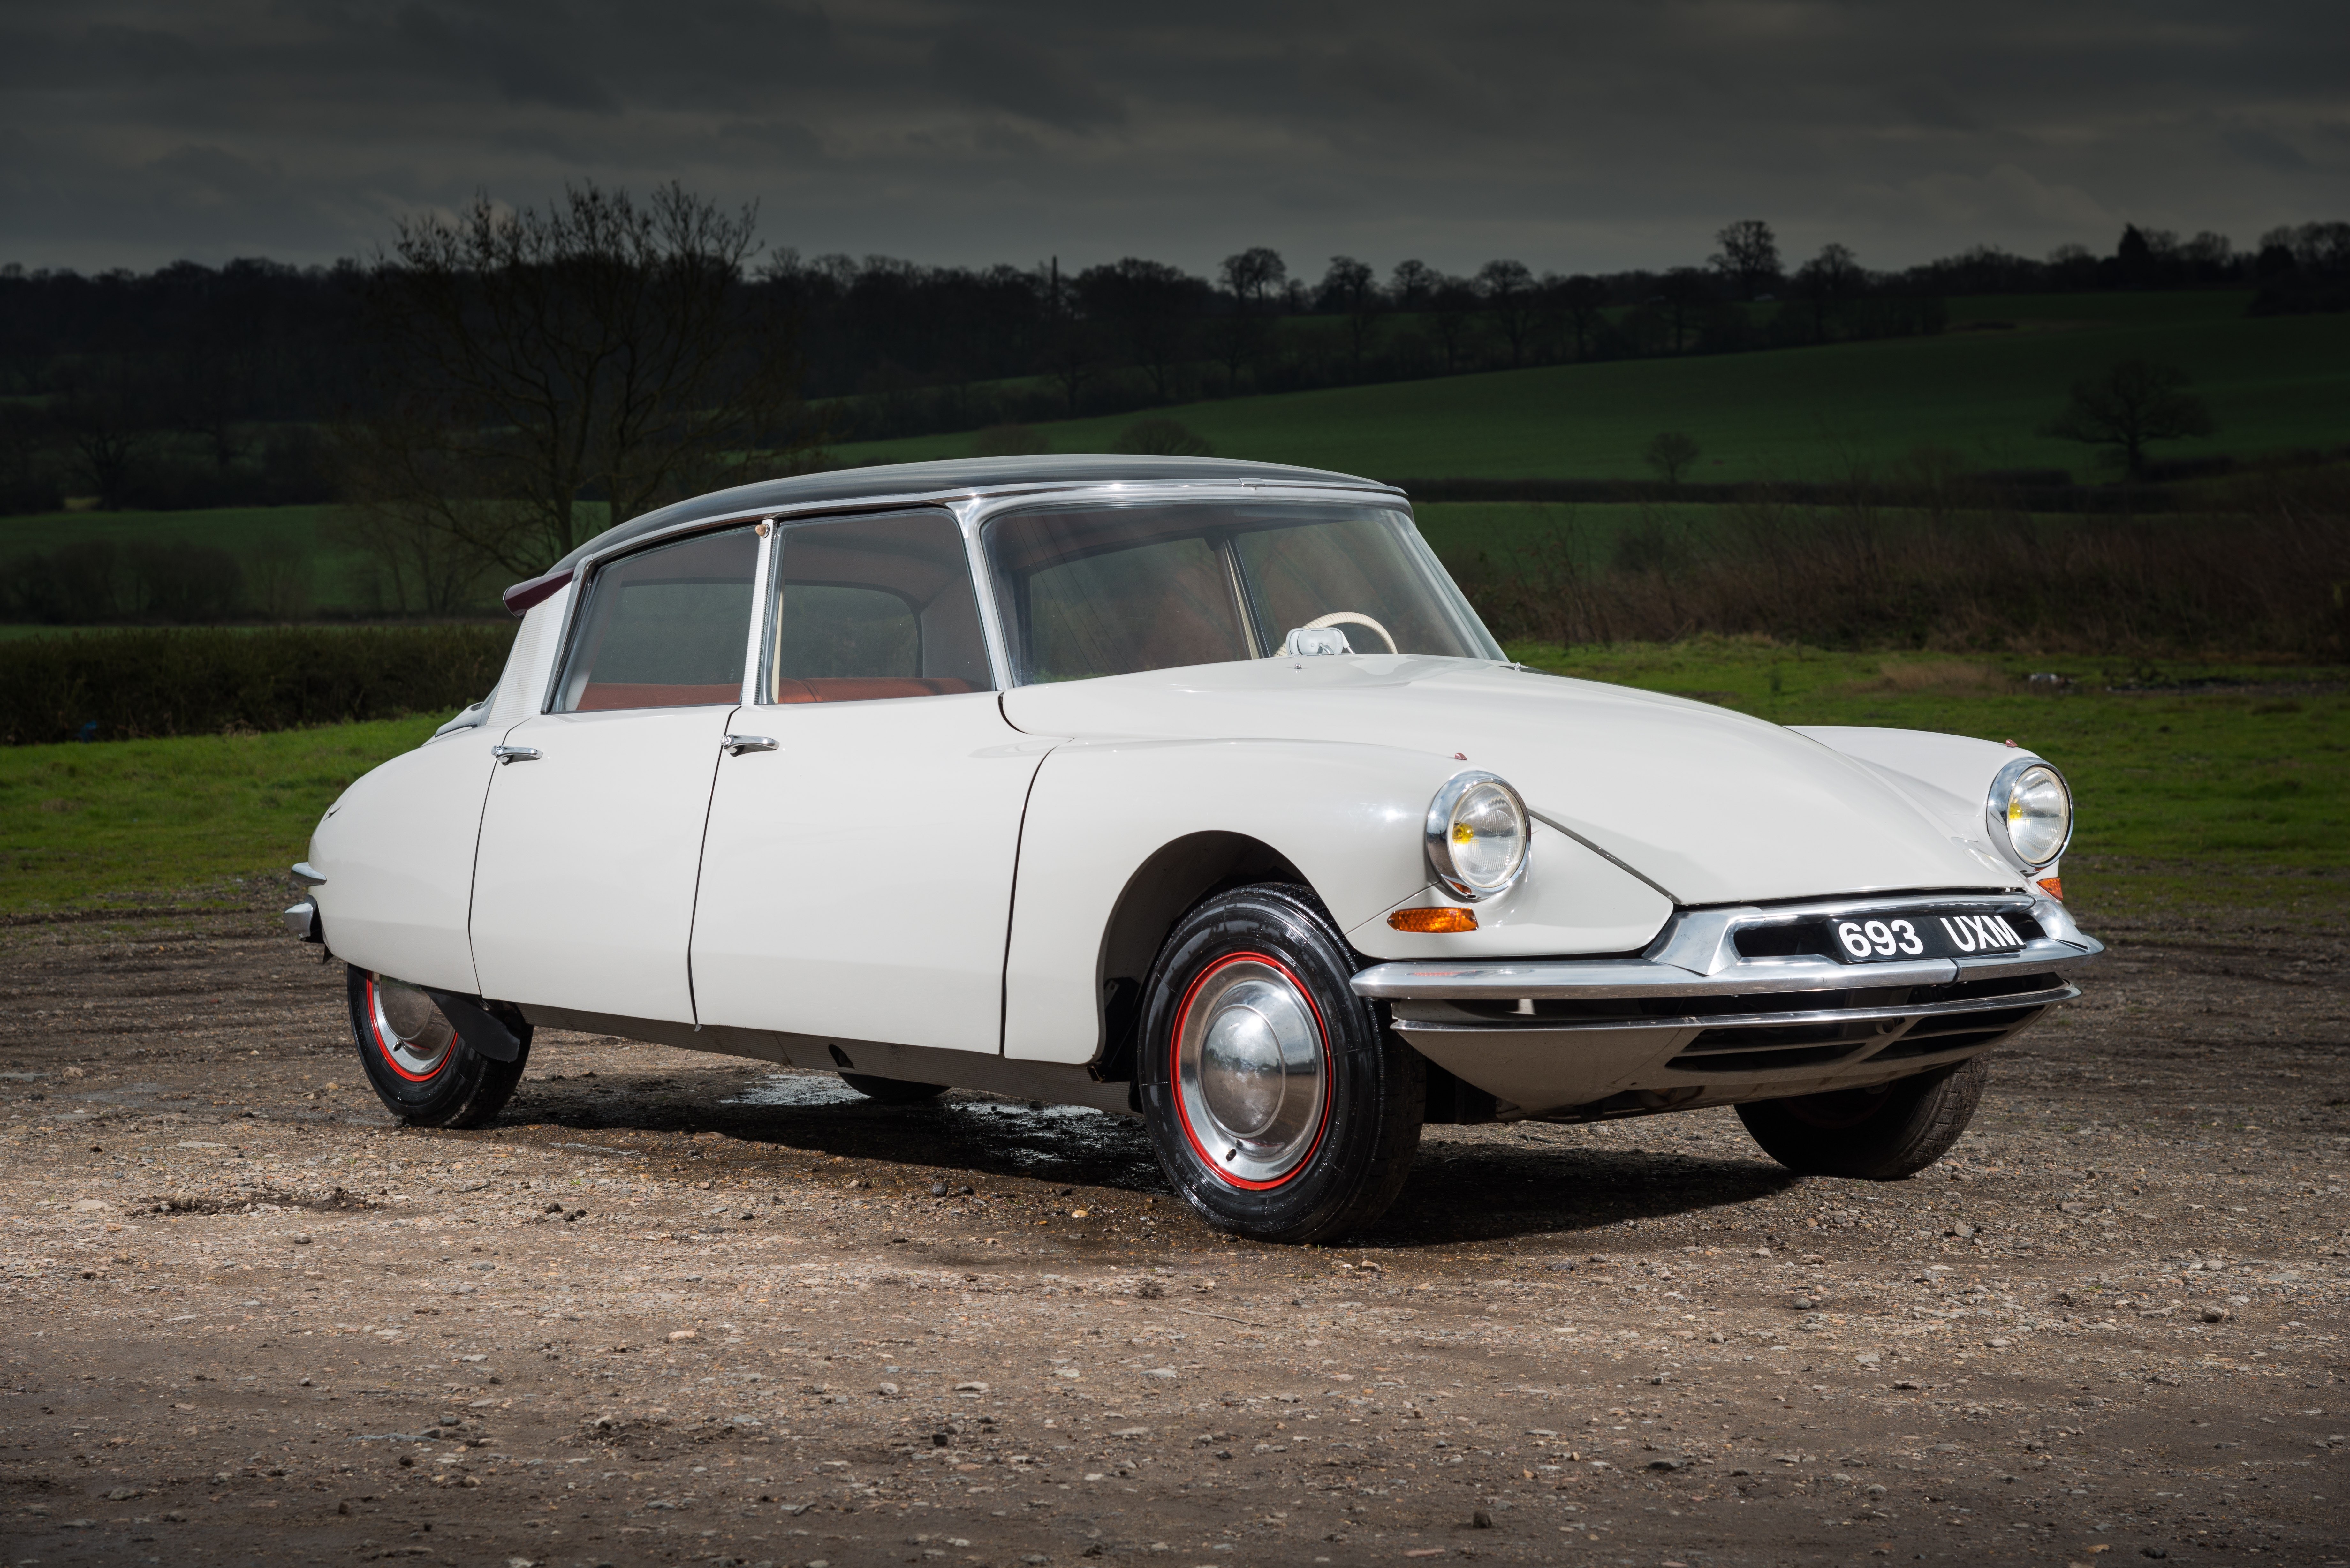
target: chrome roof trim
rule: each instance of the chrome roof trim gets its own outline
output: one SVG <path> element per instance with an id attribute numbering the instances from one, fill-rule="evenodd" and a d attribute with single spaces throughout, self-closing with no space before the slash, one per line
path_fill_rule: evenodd
<path id="1" fill-rule="evenodd" d="M 1060 457 L 1022 457 L 870 465 L 762 482 L 685 500 L 619 524 L 578 545 L 549 569 L 577 567 L 619 547 L 693 526 L 820 510 L 857 511 L 879 504 L 949 504 L 988 496 L 1126 486 L 1170 488 L 1314 488 L 1401 496 L 1401 492 L 1385 483 L 1331 471 L 1239 460 L 1068 453 Z"/>

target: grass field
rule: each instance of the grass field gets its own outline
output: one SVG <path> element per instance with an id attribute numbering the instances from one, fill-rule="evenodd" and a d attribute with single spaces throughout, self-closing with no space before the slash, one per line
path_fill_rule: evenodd
<path id="1" fill-rule="evenodd" d="M 1513 658 L 1577 676 L 1691 695 L 1784 722 L 1889 725 L 2019 740 L 2063 765 L 2080 797 L 2081 827 L 2065 867 L 2068 888 L 2083 911 L 2115 916 L 2210 908 L 2338 925 L 2350 888 L 2350 670 L 2176 665 L 2150 668 L 2059 660 L 2037 666 L 2075 678 L 2075 692 L 2056 697 L 2028 694 L 2026 662 L 1835 653 L 1759 642 L 1701 640 L 1691 643 L 1572 649 L 1514 646 Z M 420 742 L 442 715 L 264 735 L 0 749 L 0 913 L 252 896 L 230 878 L 277 879 L 303 852 L 316 818 L 348 782 L 380 760 Z"/>
<path id="2" fill-rule="evenodd" d="M 232 878 L 284 880 L 285 867 L 302 856 L 317 819 L 348 784 L 388 757 L 420 744 L 446 714 L 253 735 L 0 748 L 0 912 L 85 908 L 140 901 L 244 902 L 248 896 Z"/>
<path id="3" fill-rule="evenodd" d="M 2220 421 L 2213 438 L 2166 444 L 2159 455 L 2242 454 L 2350 441 L 2350 316 L 2248 318 L 2244 295 L 1997 296 L 1953 301 L 1952 329 L 1938 337 L 1708 357 L 1603 362 L 1192 404 L 1162 410 L 1209 439 L 1218 454 L 1327 467 L 1382 478 L 1646 478 L 1640 452 L 1656 432 L 1672 428 L 1692 434 L 1706 454 L 1690 477 L 1710 481 L 1840 478 L 1857 462 L 1883 468 L 1926 442 L 1948 447 L 1981 468 L 2066 468 L 2084 479 L 2105 476 L 2085 448 L 2035 433 L 2064 405 L 2071 383 L 2125 358 L 2148 358 L 2187 369 Z M 835 455 L 852 463 L 969 455 L 973 438 L 959 435 L 843 445 Z M 1039 426 L 1055 452 L 1108 451 L 1135 414 Z"/>

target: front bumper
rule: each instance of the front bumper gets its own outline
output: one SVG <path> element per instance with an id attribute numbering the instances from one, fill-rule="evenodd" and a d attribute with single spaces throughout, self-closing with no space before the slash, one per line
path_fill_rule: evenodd
<path id="1" fill-rule="evenodd" d="M 2066 973 L 2104 950 L 2056 901 L 2021 895 L 1855 899 L 1679 911 L 1647 952 L 1636 958 L 1524 960 L 1449 965 L 1424 961 L 1379 963 L 1354 976 L 1357 993 L 1388 1003 L 1394 1027 L 1439 1066 L 1495 1096 L 1501 1116 L 1598 1117 L 1866 1086 L 1967 1058 L 2012 1036 L 2078 992 Z M 1827 919 L 1864 909 L 2001 914 L 2026 934 L 2022 952 L 1854 966 L 1797 947 Z"/>

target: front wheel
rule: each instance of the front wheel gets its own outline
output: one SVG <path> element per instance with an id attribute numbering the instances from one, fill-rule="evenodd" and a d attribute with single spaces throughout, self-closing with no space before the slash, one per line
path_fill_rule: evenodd
<path id="1" fill-rule="evenodd" d="M 1958 1064 L 1896 1080 L 1888 1085 L 1737 1105 L 1736 1111 L 1752 1136 L 1772 1158 L 1796 1173 L 1884 1181 L 1905 1179 L 1938 1161 L 1964 1132 L 1980 1103 L 1988 1076 L 1988 1063 L 1980 1055 Z"/>
<path id="2" fill-rule="evenodd" d="M 394 1116 L 413 1126 L 466 1127 L 481 1126 L 500 1112 L 520 1081 L 526 1064 L 531 1026 L 517 1014 L 504 1020 L 523 1045 L 515 1062 L 499 1062 L 468 1046 L 455 1026 L 428 993 L 413 985 L 355 966 L 347 966 L 350 1018 L 363 1067 L 380 1099 Z"/>
<path id="3" fill-rule="evenodd" d="M 1139 1065 L 1141 1106 L 1163 1169 L 1183 1199 L 1216 1228 L 1266 1241 L 1305 1243 L 1340 1237 L 1372 1223 L 1388 1208 L 1402 1186 L 1419 1137 L 1425 1096 L 1425 1064 L 1351 989 L 1353 954 L 1308 890 L 1265 883 L 1211 897 L 1185 916 L 1167 940 L 1145 992 Z"/>

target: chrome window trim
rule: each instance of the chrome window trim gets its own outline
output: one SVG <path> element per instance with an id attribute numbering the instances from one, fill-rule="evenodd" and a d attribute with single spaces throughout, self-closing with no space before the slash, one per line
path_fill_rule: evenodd
<path id="1" fill-rule="evenodd" d="M 1726 907 L 1678 910 L 1659 935 L 1640 956 L 1496 960 L 1466 963 L 1408 961 L 1375 964 L 1354 976 L 1351 986 L 1359 996 L 1390 1001 L 1462 999 L 1626 999 L 1775 993 L 1914 986 L 2068 968 L 2102 953 L 2103 945 L 2082 932 L 2060 902 L 2023 894 L 1956 894 L 1840 898 L 1785 905 Z M 1737 931 L 1861 911 L 1884 912 L 1904 909 L 1949 909 L 2031 915 L 2045 933 L 2015 954 L 1849 965 L 1826 957 L 1745 958 L 1735 950 Z"/>
<path id="2" fill-rule="evenodd" d="M 1270 499 L 1388 510 L 1402 516 L 1405 553 L 1427 587 L 1454 621 L 1454 630 L 1465 643 L 1488 651 L 1470 656 L 1506 663 L 1506 656 L 1419 531 L 1410 502 L 1401 492 L 1316 484 L 1263 482 L 1222 482 L 1201 484 L 1169 482 L 1095 482 L 972 494 L 954 508 L 963 523 L 1001 692 L 1014 690 L 1007 635 L 999 617 L 994 580 L 985 558 L 983 536 L 986 524 L 1000 515 L 1047 504 L 1055 510 L 1108 504 L 1122 505 L 1174 503 L 1260 502 Z M 1244 637 L 1255 647 L 1256 633 L 1244 626 Z"/>
<path id="3" fill-rule="evenodd" d="M 569 600 L 537 712 L 551 713 L 592 578 L 612 561 L 691 535 L 767 522 L 771 535 L 798 524 L 934 507 L 945 509 L 962 526 L 993 679 L 999 694 L 1012 689 L 1008 648 L 980 536 L 987 521 L 1004 512 L 1042 501 L 1085 502 L 1251 501 L 1271 498 L 1383 508 L 1401 514 L 1414 562 L 1453 617 L 1465 641 L 1486 644 L 1497 663 L 1506 657 L 1419 533 L 1409 499 L 1399 490 L 1271 480 L 1191 482 L 1087 479 L 991 488 L 959 487 L 844 501 L 837 498 L 759 507 L 687 520 L 610 545 L 575 562 Z M 764 666 L 744 682 L 754 695 L 765 673 Z"/>
<path id="4" fill-rule="evenodd" d="M 605 567 L 646 550 L 667 545 L 694 535 L 749 527 L 773 521 L 770 512 L 757 511 L 683 524 L 637 538 L 581 559 L 574 567 L 565 620 L 549 669 L 537 713 L 540 717 L 558 711 L 555 706 L 580 627 L 582 611 L 591 599 L 595 579 Z M 751 588 L 755 595 L 760 589 L 759 569 L 766 561 L 774 527 L 758 537 L 758 552 Z M 761 617 L 755 598 L 750 617 L 755 627 Z"/>
<path id="5" fill-rule="evenodd" d="M 761 517 L 754 525 L 758 543 L 752 584 L 754 601 L 749 619 L 748 639 L 737 706 L 749 707 L 757 702 L 757 693 L 767 688 L 766 652 L 769 623 L 775 617 L 778 596 L 774 590 L 773 574 L 780 553 L 776 546 L 780 531 L 771 517 Z"/>

